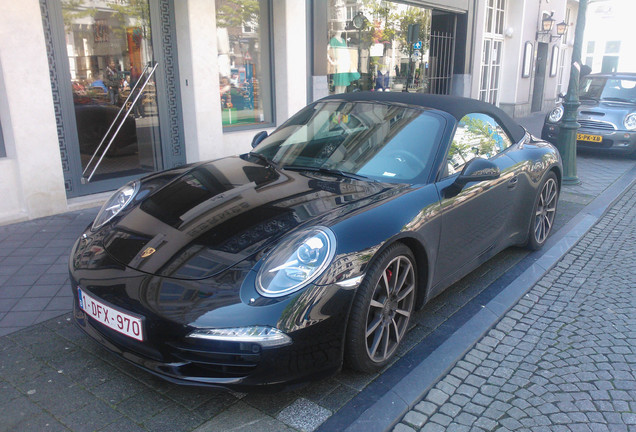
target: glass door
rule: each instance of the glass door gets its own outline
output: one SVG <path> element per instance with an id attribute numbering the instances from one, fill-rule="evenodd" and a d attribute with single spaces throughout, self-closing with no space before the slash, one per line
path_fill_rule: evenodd
<path id="1" fill-rule="evenodd" d="M 115 2 L 92 0 L 62 2 L 62 14 L 74 113 L 77 142 L 68 146 L 68 150 L 74 154 L 72 159 L 81 166 L 74 172 L 81 172 L 81 183 L 85 193 L 116 188 L 129 178 L 162 169 L 161 152 L 155 78 L 152 74 L 155 64 L 151 35 L 150 11 L 148 0 L 119 0 Z"/>

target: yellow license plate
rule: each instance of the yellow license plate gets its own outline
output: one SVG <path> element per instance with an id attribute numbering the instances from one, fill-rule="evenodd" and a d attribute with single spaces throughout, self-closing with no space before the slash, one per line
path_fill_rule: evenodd
<path id="1" fill-rule="evenodd" d="M 581 141 L 596 142 L 602 142 L 602 136 L 597 135 L 593 135 L 577 133 L 577 140 Z"/>

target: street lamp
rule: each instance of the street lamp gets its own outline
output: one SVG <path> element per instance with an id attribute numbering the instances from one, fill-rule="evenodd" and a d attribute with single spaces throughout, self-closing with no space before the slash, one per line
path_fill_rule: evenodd
<path id="1" fill-rule="evenodd" d="M 572 61 L 568 90 L 563 103 L 564 110 L 563 121 L 560 128 L 557 146 L 561 155 L 564 169 L 562 183 L 566 185 L 572 185 L 581 184 L 576 174 L 576 151 L 577 131 L 580 126 L 577 120 L 577 110 L 580 105 L 579 98 L 579 81 L 581 65 L 581 56 L 588 0 L 580 0 L 579 4 L 572 56 Z"/>
<path id="2" fill-rule="evenodd" d="M 352 19 L 352 25 L 358 32 L 358 73 L 360 73 L 361 65 L 361 33 L 362 29 L 366 26 L 367 19 L 362 12 L 358 12 Z"/>

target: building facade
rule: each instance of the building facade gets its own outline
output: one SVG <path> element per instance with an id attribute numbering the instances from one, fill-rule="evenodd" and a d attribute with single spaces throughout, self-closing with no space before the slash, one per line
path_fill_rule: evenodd
<path id="1" fill-rule="evenodd" d="M 552 106 L 568 70 L 571 35 L 555 40 L 537 29 L 545 13 L 558 20 L 576 16 L 576 2 L 569 0 L 541 0 L 538 10 L 531 0 L 424 0 L 420 1 L 340 0 L 26 0 L 19 3 L 3 2 L 0 17 L 0 189 L 0 223 L 44 216 L 99 203 L 106 193 L 144 174 L 190 163 L 249 151 L 253 135 L 261 130 L 270 131 L 309 102 L 329 94 L 362 90 L 418 92 L 463 95 L 497 104 L 516 116 Z"/>
<path id="2" fill-rule="evenodd" d="M 476 28 L 482 30 L 475 33 L 475 53 L 472 66 L 474 73 L 473 84 L 470 97 L 483 100 L 497 105 L 513 117 L 522 117 L 534 112 L 548 110 L 555 106 L 559 93 L 565 93 L 567 89 L 578 5 L 578 1 L 531 0 L 486 0 L 484 7 L 478 9 L 476 16 Z M 561 36 L 557 35 L 557 23 L 567 23 L 566 32 Z M 543 30 L 543 20 L 552 20 L 552 29 L 548 31 Z"/>
<path id="3" fill-rule="evenodd" d="M 591 68 L 593 73 L 630 72 L 636 72 L 636 58 L 633 54 L 636 50 L 636 40 L 633 36 L 633 18 L 636 8 L 634 2 L 629 0 L 602 0 L 589 4 L 588 19 L 582 51 L 582 61 Z"/>

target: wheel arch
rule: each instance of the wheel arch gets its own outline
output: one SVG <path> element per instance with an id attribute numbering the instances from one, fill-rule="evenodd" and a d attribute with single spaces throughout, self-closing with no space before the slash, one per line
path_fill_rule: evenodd
<path id="1" fill-rule="evenodd" d="M 557 165 L 553 165 L 548 171 L 549 173 L 550 171 L 554 172 L 557 178 L 557 182 L 559 190 L 560 191 L 561 190 L 562 182 L 562 172 L 561 168 Z"/>
<path id="2" fill-rule="evenodd" d="M 415 257 L 417 268 L 418 283 L 415 302 L 415 310 L 421 309 L 426 302 L 431 274 L 430 269 L 432 265 L 430 261 L 431 256 L 423 243 L 414 232 L 403 232 L 383 244 L 376 252 L 367 265 L 370 265 L 388 248 L 397 243 L 401 243 L 408 247 Z"/>

